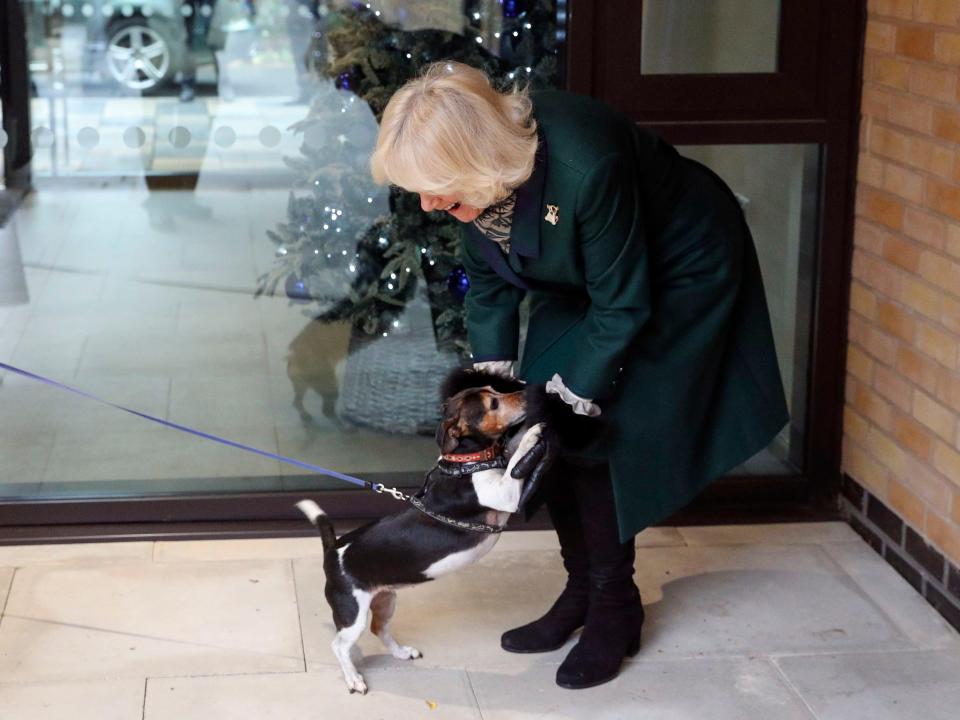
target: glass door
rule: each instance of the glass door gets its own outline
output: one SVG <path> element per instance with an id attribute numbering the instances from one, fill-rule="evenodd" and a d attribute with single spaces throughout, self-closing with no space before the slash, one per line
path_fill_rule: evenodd
<path id="1" fill-rule="evenodd" d="M 436 456 L 437 378 L 469 357 L 463 322 L 464 272 L 458 261 L 456 221 L 422 214 L 417 197 L 372 183 L 367 166 L 383 106 L 393 91 L 433 60 L 454 58 L 484 68 L 503 86 L 519 80 L 538 86 L 564 85 L 566 2 L 551 0 L 379 0 L 367 3 L 306 0 L 20 0 L 8 26 L 24 50 L 23 102 L 5 102 L 3 112 L 28 126 L 33 190 L 0 229 L 0 360 L 153 417 L 284 457 L 391 485 L 416 486 Z M 290 516 L 291 496 L 321 489 L 349 494 L 356 489 L 317 471 L 228 447 L 7 372 L 0 379 L 0 501 L 0 523 L 142 521 L 160 518 L 202 521 Z"/>

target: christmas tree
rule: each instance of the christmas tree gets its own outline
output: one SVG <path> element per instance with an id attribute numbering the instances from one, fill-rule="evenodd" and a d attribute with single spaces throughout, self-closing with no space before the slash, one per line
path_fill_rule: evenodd
<path id="1" fill-rule="evenodd" d="M 462 304 L 469 283 L 459 259 L 460 222 L 444 213 L 423 213 L 418 196 L 391 186 L 387 192 L 373 185 L 367 164 L 377 129 L 367 121 L 371 114 L 378 123 L 391 95 L 432 61 L 455 60 L 484 70 L 501 91 L 519 83 L 535 88 L 556 85 L 558 41 L 555 0 L 499 0 L 496 33 L 482 11 L 488 2 L 465 0 L 463 34 L 433 29 L 409 30 L 384 21 L 374 3 L 357 3 L 336 12 L 322 7 L 309 58 L 314 72 L 335 82 L 313 99 L 308 116 L 292 129 L 303 135 L 302 156 L 285 160 L 300 176 L 289 201 L 287 221 L 268 234 L 278 254 L 275 266 L 260 279 L 258 293 L 275 293 L 281 284 L 291 301 L 305 304 L 318 321 L 351 321 L 355 330 L 371 337 L 387 335 L 420 283 L 426 288 L 433 316 L 434 334 L 439 349 L 470 357 Z"/>

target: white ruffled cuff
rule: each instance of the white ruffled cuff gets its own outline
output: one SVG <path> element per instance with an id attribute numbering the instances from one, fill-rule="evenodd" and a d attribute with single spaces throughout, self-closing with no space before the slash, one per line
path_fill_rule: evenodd
<path id="1" fill-rule="evenodd" d="M 570 406 L 576 414 L 594 417 L 601 415 L 601 409 L 590 399 L 583 398 L 577 395 L 565 386 L 559 374 L 555 373 L 545 386 L 546 391 L 557 394 Z"/>
<path id="2" fill-rule="evenodd" d="M 515 379 L 514 368 L 514 361 L 510 360 L 498 360 L 494 361 L 489 361 L 473 362 L 473 369 L 497 374 L 506 378 Z"/>

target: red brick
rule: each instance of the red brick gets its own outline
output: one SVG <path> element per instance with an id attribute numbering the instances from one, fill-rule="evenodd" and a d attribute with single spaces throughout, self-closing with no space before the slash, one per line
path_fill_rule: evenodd
<path id="1" fill-rule="evenodd" d="M 915 527 L 922 528 L 924 524 L 925 507 L 921 500 L 910 490 L 895 480 L 891 478 L 888 482 L 888 502 L 892 509 L 905 520 Z"/>
<path id="2" fill-rule="evenodd" d="M 896 360 L 897 348 L 897 342 L 854 314 L 849 317 L 849 338 L 868 352 L 872 357 L 889 366 L 893 366 Z"/>
<path id="3" fill-rule="evenodd" d="M 897 30 L 896 26 L 876 20 L 868 20 L 866 32 L 865 45 L 868 49 L 890 52 L 894 50 L 897 39 Z"/>
<path id="4" fill-rule="evenodd" d="M 903 477 L 906 473 L 908 455 L 895 441 L 876 428 L 870 428 L 865 448 L 881 465 L 890 471 L 893 477 Z"/>
<path id="5" fill-rule="evenodd" d="M 874 361 L 856 345 L 852 344 L 848 346 L 847 359 L 847 371 L 866 384 L 871 384 L 873 380 L 873 373 Z"/>
<path id="6" fill-rule="evenodd" d="M 868 184 L 876 188 L 882 188 L 884 184 L 884 164 L 881 159 L 869 153 L 861 153 L 859 157 L 857 173 L 857 178 L 859 182 Z"/>
<path id="7" fill-rule="evenodd" d="M 850 304 L 852 309 L 868 319 L 875 319 L 877 310 L 876 297 L 872 291 L 867 288 L 860 282 L 853 280 L 851 287 Z"/>
<path id="8" fill-rule="evenodd" d="M 935 216 L 928 210 L 907 206 L 904 213 L 903 230 L 905 235 L 925 245 L 939 249 L 943 249 L 946 233 L 947 222 L 940 218 Z"/>
<path id="9" fill-rule="evenodd" d="M 960 64 L 960 33 L 952 32 L 938 31 L 936 35 L 934 51 L 936 60 L 942 63 L 952 65 L 956 65 Z"/>
<path id="10" fill-rule="evenodd" d="M 900 286 L 900 294 L 891 296 L 913 311 L 917 312 L 935 321 L 941 320 L 941 311 L 943 296 L 941 292 L 923 281 L 912 276 L 906 276 L 901 279 Z"/>
<path id="11" fill-rule="evenodd" d="M 912 159 L 911 152 L 911 138 L 901 132 L 892 129 L 883 125 L 877 124 L 873 129 L 870 136 L 870 150 L 878 155 L 905 163 L 911 163 Z"/>
<path id="12" fill-rule="evenodd" d="M 916 346 L 919 350 L 948 368 L 952 369 L 956 366 L 957 343 L 956 339 L 927 323 L 918 322 Z"/>
<path id="13" fill-rule="evenodd" d="M 920 459 L 927 461 L 931 459 L 934 446 L 934 438 L 929 430 L 911 418 L 903 415 L 897 415 L 893 420 L 893 435 L 900 444 Z"/>
<path id="14" fill-rule="evenodd" d="M 920 22 L 938 24 L 948 26 L 956 26 L 960 20 L 960 0 L 917 0 L 914 15 L 915 19 Z"/>
<path id="15" fill-rule="evenodd" d="M 951 332 L 960 337 L 960 300 L 955 299 L 947 295 L 943 295 L 941 299 L 941 311 L 939 319 L 941 323 Z"/>
<path id="16" fill-rule="evenodd" d="M 906 472 L 901 481 L 921 498 L 928 506 L 938 508 L 947 506 L 950 502 L 953 491 L 951 484 L 931 467 L 929 463 L 912 456 L 908 456 Z"/>
<path id="17" fill-rule="evenodd" d="M 887 111 L 888 122 L 928 134 L 931 132 L 932 122 L 934 111 L 933 107 L 929 102 L 923 101 L 915 97 L 908 97 L 891 95 L 888 102 Z"/>
<path id="18" fill-rule="evenodd" d="M 845 405 L 844 410 L 844 432 L 861 445 L 865 444 L 870 426 L 866 419 L 864 418 L 849 405 Z"/>
<path id="19" fill-rule="evenodd" d="M 944 373 L 941 378 L 938 397 L 948 406 L 960 414 L 960 376 Z"/>
<path id="20" fill-rule="evenodd" d="M 853 259 L 853 275 L 866 286 L 887 296 L 896 296 L 900 291 L 900 274 L 894 267 L 870 254 L 855 248 Z M 921 254 L 921 264 L 923 260 L 923 254 Z"/>
<path id="21" fill-rule="evenodd" d="M 890 57 L 872 57 L 870 79 L 879 84 L 901 90 L 907 90 L 910 84 L 910 67 L 908 63 L 902 60 Z"/>
<path id="22" fill-rule="evenodd" d="M 913 389 L 911 385 L 900 377 L 893 371 L 879 364 L 874 370 L 874 387 L 879 395 L 909 414 L 913 406 Z"/>
<path id="23" fill-rule="evenodd" d="M 851 376 L 848 376 L 848 391 L 847 398 L 852 407 L 863 416 L 869 419 L 874 424 L 886 430 L 890 430 L 892 426 L 893 411 L 889 403 L 880 398 L 871 388 L 861 383 Z"/>
<path id="24" fill-rule="evenodd" d="M 868 14 L 873 15 L 889 16 L 904 19 L 911 19 L 913 14 L 913 0 L 868 0 Z"/>
<path id="25" fill-rule="evenodd" d="M 926 205 L 936 211 L 960 220 L 960 186 L 943 182 L 934 178 L 927 178 L 927 187 Z M 873 212 L 886 212 L 888 218 L 892 220 L 896 217 L 895 213 L 890 209 L 881 205 L 876 205 Z"/>
<path id="26" fill-rule="evenodd" d="M 926 518 L 926 524 L 925 528 L 927 536 L 954 564 L 960 565 L 960 528 L 951 525 L 950 521 L 934 512 L 928 512 Z M 941 508 L 940 512 L 946 513 L 948 508 Z"/>
<path id="27" fill-rule="evenodd" d="M 912 342 L 916 333 L 916 320 L 908 313 L 898 306 L 885 300 L 878 300 L 878 321 L 881 328 L 889 334 L 900 338 L 908 342 Z"/>
<path id="28" fill-rule="evenodd" d="M 931 131 L 936 136 L 952 142 L 960 142 L 960 113 L 953 109 L 938 107 L 933 109 Z"/>
<path id="29" fill-rule="evenodd" d="M 860 112 L 863 117 L 885 120 L 888 115 L 888 110 L 891 94 L 887 92 L 880 86 L 870 84 L 863 87 Z M 864 73 L 869 77 L 871 71 Z M 867 147 L 867 144 L 862 144 L 861 147 Z"/>
<path id="30" fill-rule="evenodd" d="M 896 27 L 895 44 L 897 54 L 915 59 L 929 62 L 934 60 L 934 48 L 935 34 L 932 29 L 922 27 L 901 25 Z"/>
<path id="31" fill-rule="evenodd" d="M 956 486 L 960 487 L 960 452 L 958 452 L 952 447 L 942 442 L 937 442 L 934 451 L 933 466 Z"/>
<path id="32" fill-rule="evenodd" d="M 931 66 L 914 64 L 909 69 L 908 87 L 911 93 L 945 102 L 954 102 L 957 87 L 956 80 L 956 69 L 943 69 Z M 891 85 L 895 81 L 899 81 L 899 73 L 891 70 L 889 77 Z"/>
<path id="33" fill-rule="evenodd" d="M 944 370 L 932 360 L 926 357 L 912 348 L 901 345 L 896 349 L 896 369 L 907 378 L 931 394 L 936 394 Z"/>
<path id="34" fill-rule="evenodd" d="M 960 258 L 960 224 L 949 223 L 947 227 L 946 237 L 944 246 L 947 253 L 955 257 Z"/>
<path id="35" fill-rule="evenodd" d="M 951 485 L 926 462 L 912 456 L 907 458 L 907 473 L 900 479 L 931 507 L 940 508 L 949 505 L 953 489 Z"/>
<path id="36" fill-rule="evenodd" d="M 894 164 L 886 164 L 883 179 L 883 188 L 893 194 L 918 204 L 922 202 L 924 189 L 924 178 L 918 173 Z"/>
<path id="37" fill-rule="evenodd" d="M 913 417 L 940 437 L 952 442 L 954 437 L 956 426 L 955 415 L 947 408 L 921 391 L 915 390 L 913 400 Z"/>
<path id="38" fill-rule="evenodd" d="M 919 271 L 922 278 L 942 289 L 953 294 L 960 294 L 960 264 L 936 253 L 930 252 L 921 252 Z M 869 273 L 871 279 L 877 275 L 876 270 Z M 870 285 L 869 281 L 865 280 L 866 284 Z"/>
<path id="39" fill-rule="evenodd" d="M 883 257 L 893 263 L 912 273 L 916 273 L 919 268 L 920 249 L 912 243 L 903 240 L 896 236 L 889 236 L 885 242 L 882 252 Z"/>
<path id="40" fill-rule="evenodd" d="M 845 436 L 842 445 L 842 466 L 852 477 L 882 500 L 886 499 L 888 482 L 888 472 L 862 448 Z"/>
<path id="41" fill-rule="evenodd" d="M 889 194 L 876 191 L 866 186 L 861 185 L 857 190 L 861 200 L 859 212 L 869 219 L 873 220 L 898 231 L 902 226 L 904 209 L 903 201 Z"/>

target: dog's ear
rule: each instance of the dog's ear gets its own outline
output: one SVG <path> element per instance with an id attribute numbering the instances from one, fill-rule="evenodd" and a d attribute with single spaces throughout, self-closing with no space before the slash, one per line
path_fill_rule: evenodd
<path id="1" fill-rule="evenodd" d="M 460 430 L 457 425 L 457 418 L 442 421 L 438 425 L 436 436 L 437 443 L 443 454 L 451 453 L 456 448 L 459 443 Z"/>

